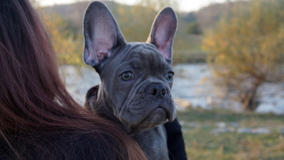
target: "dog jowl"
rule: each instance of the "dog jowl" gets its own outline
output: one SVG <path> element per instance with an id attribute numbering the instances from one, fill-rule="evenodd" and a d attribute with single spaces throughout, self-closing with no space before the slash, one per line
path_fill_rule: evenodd
<path id="1" fill-rule="evenodd" d="M 97 114 L 102 115 L 121 124 L 124 128 L 133 138 L 137 140 L 144 152 L 152 159 L 167 159 L 166 134 L 162 124 L 168 121 L 174 121 L 176 112 L 173 99 L 172 99 L 170 90 L 173 83 L 173 79 L 174 73 L 170 65 L 172 62 L 172 44 L 177 25 L 177 19 L 173 10 L 168 7 L 159 12 L 154 22 L 148 38 L 146 42 L 126 42 L 115 20 L 110 12 L 104 4 L 100 2 L 92 2 L 87 8 L 84 20 L 84 32 L 85 42 L 84 59 L 85 63 L 91 65 L 99 73 L 101 80 L 100 85 L 89 90 L 86 97 L 86 105 Z M 159 144 L 151 144 L 158 140 Z"/>

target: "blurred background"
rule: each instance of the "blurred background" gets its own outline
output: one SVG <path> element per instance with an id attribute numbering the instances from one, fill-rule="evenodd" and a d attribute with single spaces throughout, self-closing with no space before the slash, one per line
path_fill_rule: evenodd
<path id="1" fill-rule="evenodd" d="M 214 160 L 284 160 L 284 82 L 284 62 L 284 0 L 201 0 L 197 1 L 181 0 L 114 0 L 112 1 L 103 1 L 114 15 L 124 36 L 127 41 L 139 41 L 146 42 L 153 20 L 160 9 L 166 6 L 171 6 L 177 12 L 178 22 L 178 29 L 174 41 L 173 56 L 175 76 L 172 94 L 177 105 L 179 119 L 183 129 L 188 159 L 197 160 L 207 159 Z M 68 0 L 31 0 L 41 16 L 55 49 L 61 67 L 60 71 L 66 83 L 68 89 L 78 102 L 83 105 L 86 91 L 91 87 L 100 83 L 100 80 L 94 69 L 85 65 L 82 60 L 83 48 L 82 24 L 84 12 L 90 1 Z"/>

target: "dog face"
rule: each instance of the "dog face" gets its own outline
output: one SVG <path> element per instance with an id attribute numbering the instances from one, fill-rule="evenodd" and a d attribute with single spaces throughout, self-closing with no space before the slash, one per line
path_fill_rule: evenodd
<path id="1" fill-rule="evenodd" d="M 106 106 L 110 107 L 111 112 L 115 116 L 128 127 L 135 131 L 143 131 L 164 123 L 168 120 L 173 122 L 176 113 L 174 103 L 172 99 L 170 89 L 172 85 L 174 72 L 171 67 L 172 45 L 173 38 L 176 30 L 177 20 L 174 11 L 170 8 L 163 9 L 157 16 L 153 24 L 148 40 L 144 43 L 137 42 L 127 43 L 124 39 L 113 17 L 105 5 L 99 2 L 93 2 L 87 8 L 84 21 L 84 26 L 85 46 L 84 59 L 85 63 L 92 65 L 100 75 L 101 82 L 98 98 L 103 100 Z"/>

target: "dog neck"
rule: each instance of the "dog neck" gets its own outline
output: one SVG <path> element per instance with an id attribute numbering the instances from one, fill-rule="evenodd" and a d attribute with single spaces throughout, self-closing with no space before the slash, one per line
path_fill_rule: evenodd
<path id="1" fill-rule="evenodd" d="M 126 132 L 129 134 L 127 135 L 133 135 L 134 133 L 131 128 L 132 127 L 128 127 L 121 122 L 113 113 L 113 111 L 109 104 L 107 104 L 104 97 L 103 92 L 99 90 L 100 86 L 98 85 L 97 85 L 88 90 L 87 94 L 86 94 L 84 107 L 88 110 L 91 111 L 97 115 L 110 120 L 116 123 Z"/>

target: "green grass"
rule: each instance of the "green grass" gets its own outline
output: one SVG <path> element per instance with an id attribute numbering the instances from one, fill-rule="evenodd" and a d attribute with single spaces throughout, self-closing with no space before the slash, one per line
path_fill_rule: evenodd
<path id="1" fill-rule="evenodd" d="M 182 125 L 184 138 L 185 139 L 187 156 L 189 160 L 284 160 L 284 138 L 279 132 L 280 128 L 284 128 L 284 116 L 277 116 L 270 114 L 263 115 L 254 113 L 235 113 L 224 110 L 213 110 L 211 111 L 199 109 L 190 109 L 183 112 L 178 112 L 178 118 Z M 228 133 L 223 133 L 215 134 L 210 131 L 216 127 L 216 123 L 221 122 L 227 122 L 225 123 L 235 122 L 239 123 L 239 127 L 250 127 L 254 128 L 261 127 L 269 128 L 272 132 L 269 134 L 238 134 L 236 131 Z M 195 126 L 191 124 L 194 122 Z"/>

